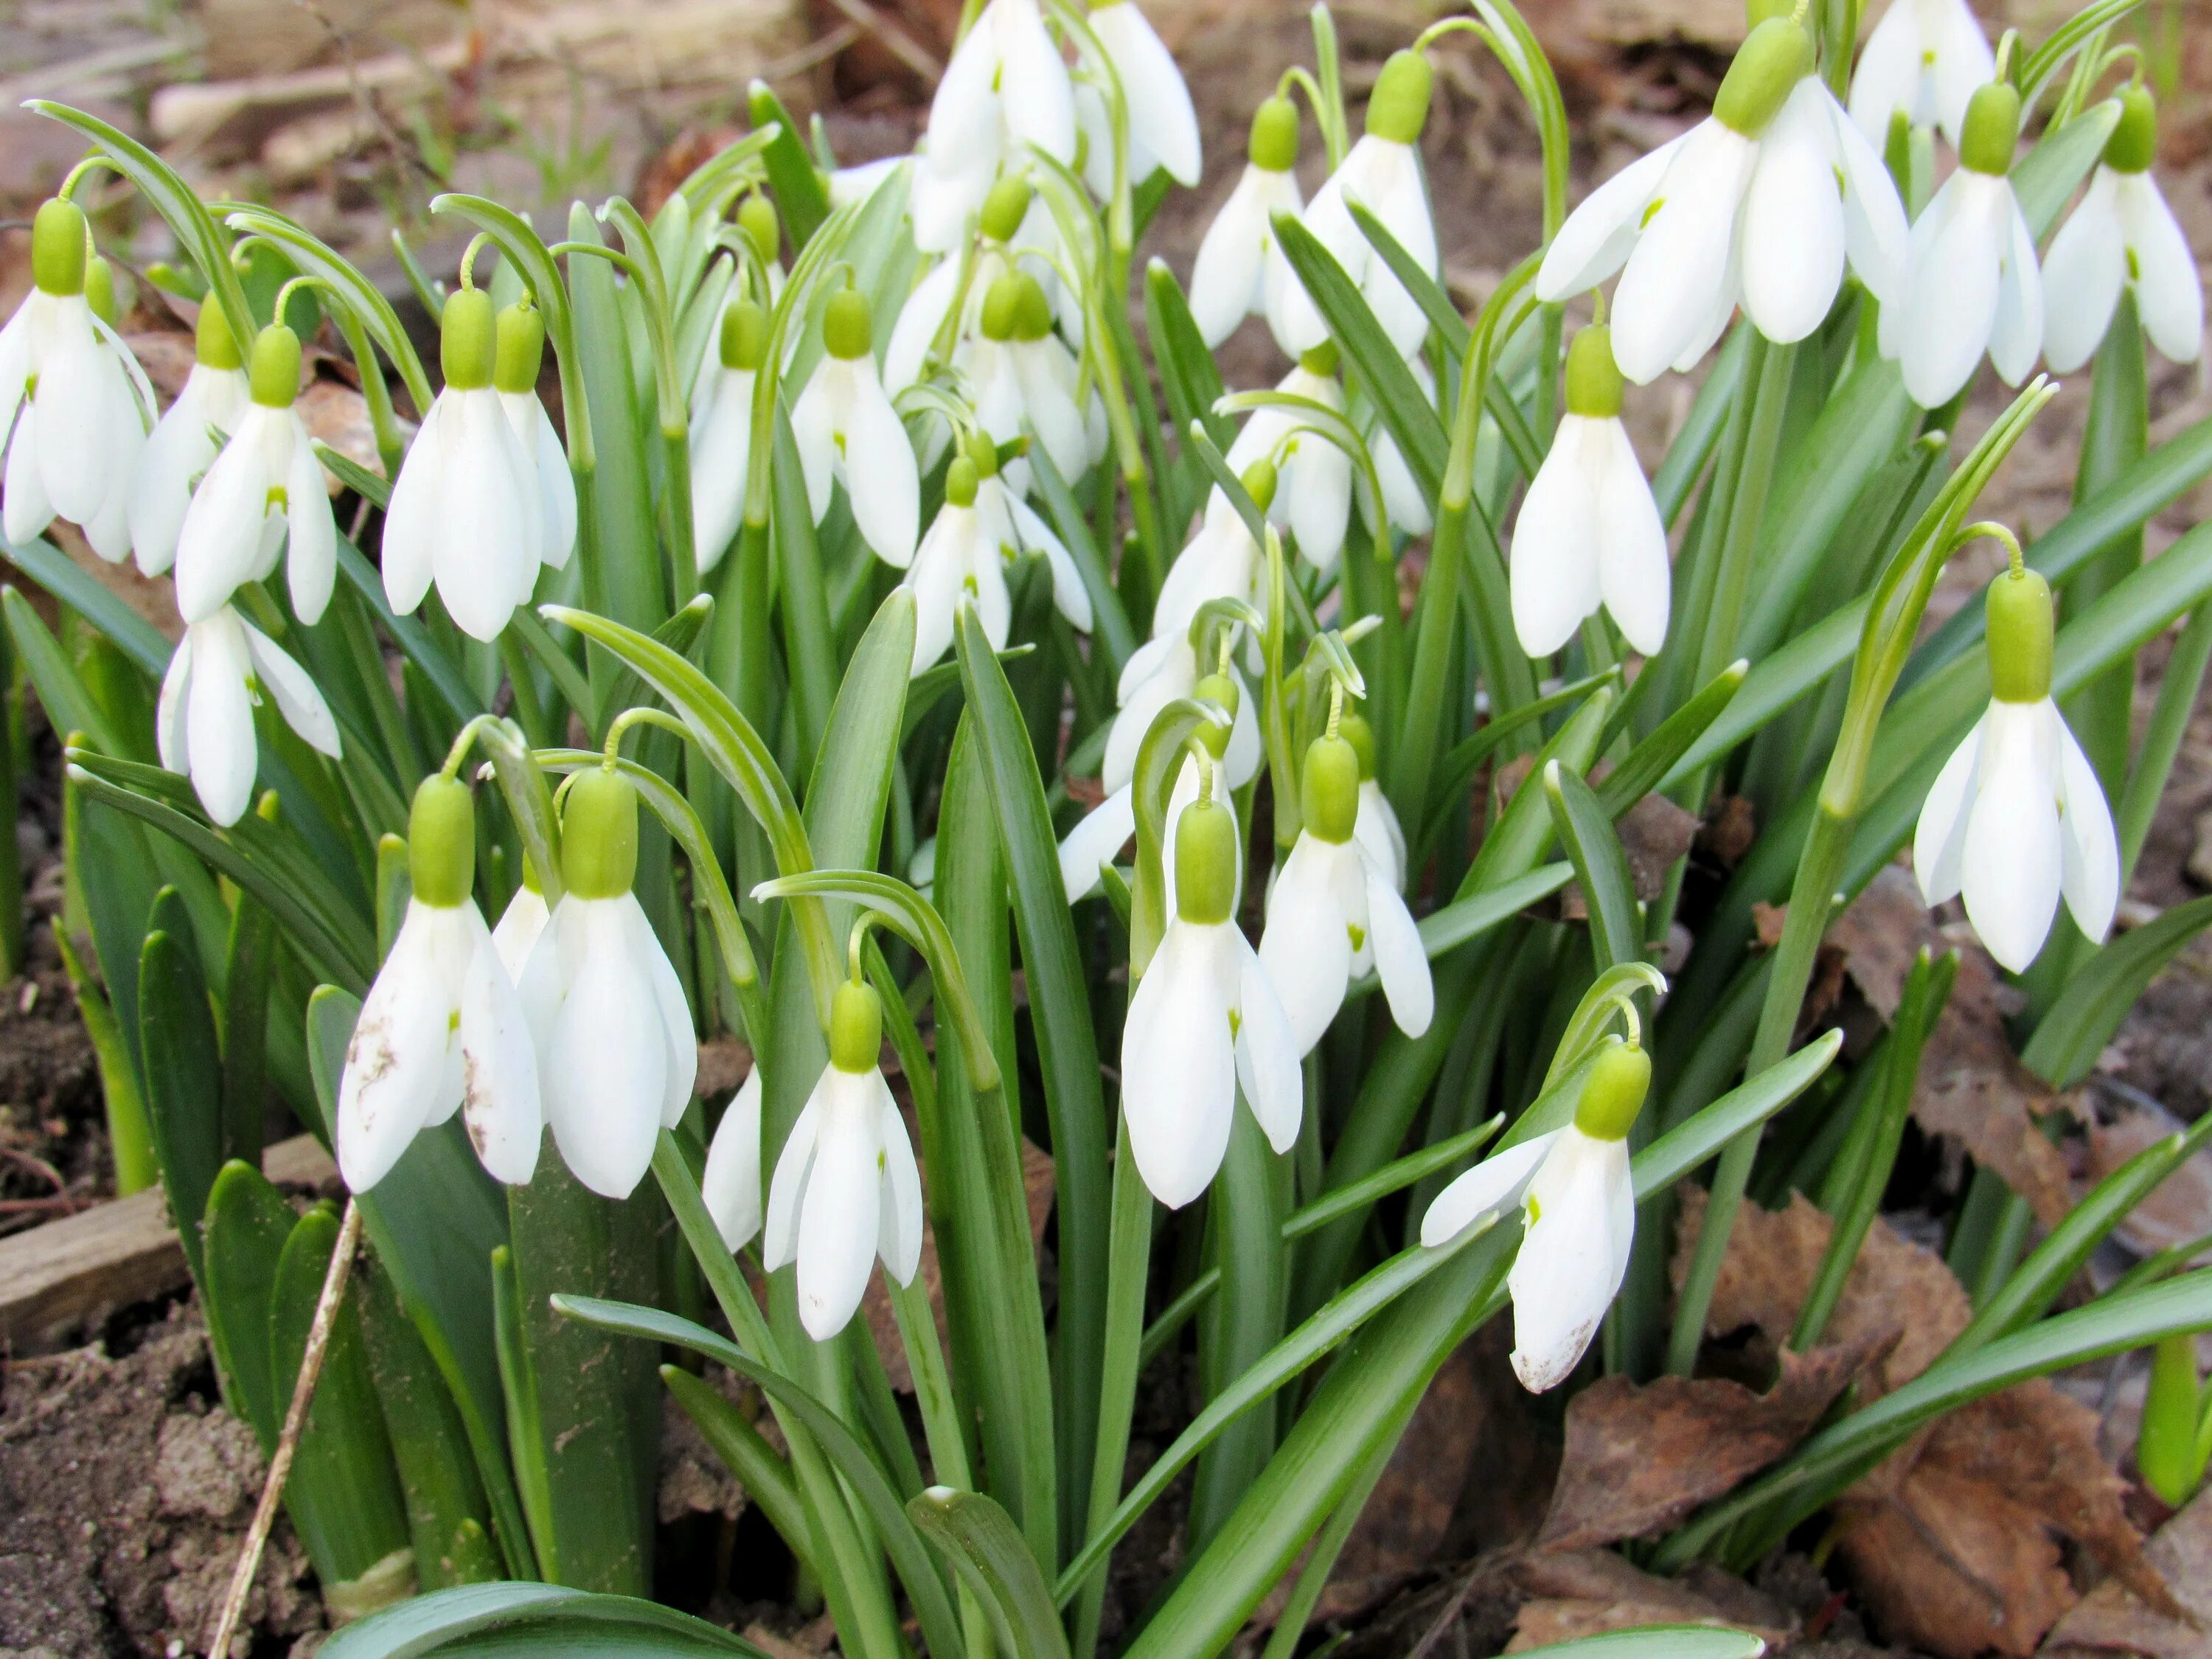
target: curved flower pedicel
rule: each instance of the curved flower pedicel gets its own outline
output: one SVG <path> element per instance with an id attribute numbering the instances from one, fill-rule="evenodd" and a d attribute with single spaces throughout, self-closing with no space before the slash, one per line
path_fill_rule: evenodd
<path id="1" fill-rule="evenodd" d="M 1304 207 L 1294 170 L 1299 146 L 1299 117 L 1289 99 L 1276 95 L 1262 102 L 1252 118 L 1246 167 L 1213 218 L 1196 252 L 1188 297 L 1191 313 L 1208 349 L 1218 347 L 1250 314 L 1276 315 L 1269 299 L 1269 283 L 1287 280 L 1290 272 L 1275 248 L 1273 218 L 1279 212 L 1296 217 Z"/>
<path id="2" fill-rule="evenodd" d="M 1804 24 L 1789 16 L 1760 22 L 1738 52 L 1706 120 L 1617 173 L 1577 206 L 1551 245 L 1535 282 L 1539 298 L 1556 301 L 1595 287 L 1620 270 L 1612 316 L 1612 347 L 1622 373 L 1638 384 L 1693 366 L 1718 339 L 1739 301 L 1761 335 L 1778 343 L 1803 339 L 1827 317 L 1848 264 L 1877 300 L 1888 300 L 1905 262 L 1908 233 L 1903 207 L 1883 162 L 1814 71 L 1814 41 Z"/>
<path id="3" fill-rule="evenodd" d="M 958 46 L 934 94 L 912 187 L 911 214 L 915 246 L 924 252 L 945 253 L 957 248 L 1006 161 L 1029 145 L 1066 166 L 1077 158 L 1077 121 L 1072 83 L 1060 49 L 1047 27 L 1037 0 L 989 0 Z"/>
<path id="4" fill-rule="evenodd" d="M 174 562 L 179 533 L 196 483 L 212 464 L 227 437 L 236 431 L 250 404 L 248 378 L 222 306 L 210 301 L 203 303 L 196 325 L 195 362 L 175 400 L 154 427 L 131 483 L 127 510 L 131 545 L 142 574 L 151 576 L 166 573 Z"/>
<path id="5" fill-rule="evenodd" d="M 335 1131 L 339 1171 L 351 1191 L 366 1191 L 385 1178 L 421 1130 L 443 1123 L 459 1109 L 487 1172 L 509 1184 L 527 1182 L 534 1170 L 543 1135 L 536 1056 L 519 993 L 472 895 L 476 845 L 473 807 L 467 786 L 453 776 L 432 775 L 418 788 L 410 814 L 408 854 L 412 892 L 404 919 L 357 1018 L 341 1074 Z"/>
<path id="6" fill-rule="evenodd" d="M 1996 961 L 2016 973 L 2027 969 L 2045 945 L 2062 895 L 2084 936 L 2100 944 L 2112 925 L 2120 891 L 2120 866 L 2115 828 L 2098 778 L 2050 696 L 2054 628 L 2051 591 L 2042 576 L 2019 565 L 1992 582 L 1988 597 L 1988 636 L 1993 699 L 1985 714 L 1943 766 L 1923 805 L 1914 841 L 1913 862 L 1923 897 L 1931 906 L 1960 895 L 1976 933 Z"/>
<path id="7" fill-rule="evenodd" d="M 210 820 L 225 827 L 237 822 L 249 805 L 258 767 L 258 747 L 252 714 L 257 690 L 268 691 L 288 725 L 314 749 L 334 760 L 343 757 L 340 735 L 328 705 L 307 672 L 274 642 L 228 605 L 188 627 L 170 659 L 161 689 L 156 716 L 157 751 L 165 769 L 188 776 Z"/>
<path id="8" fill-rule="evenodd" d="M 1524 1232 L 1508 1279 L 1515 1317 L 1514 1370 L 1525 1388 L 1540 1393 L 1567 1379 L 1585 1352 L 1623 1281 L 1633 1238 L 1636 1200 L 1626 1138 L 1648 1093 L 1651 1062 L 1639 1045 L 1613 1040 L 1598 1052 L 1570 1125 L 1502 1151 L 1459 1177 L 1438 1194 L 1422 1220 L 1421 1243 L 1435 1249 L 1518 1202 L 1524 1210 Z"/>
<path id="9" fill-rule="evenodd" d="M 1133 188 L 1160 169 L 1184 187 L 1196 186 L 1202 172 L 1200 129 L 1188 87 L 1175 59 L 1133 0 L 1108 0 L 1088 9 L 1087 22 L 1114 71 L 1126 106 L 1127 126 L 1127 182 Z M 1112 197 L 1113 153 L 1105 100 L 1100 88 L 1079 83 L 1076 88 L 1078 114 L 1086 131 L 1085 180 L 1102 202 Z"/>
<path id="10" fill-rule="evenodd" d="M 1893 115 L 1901 110 L 1912 125 L 1925 128 L 1940 125 L 1954 146 L 1960 143 L 1968 102 L 1977 88 L 1994 77 L 1996 60 L 1980 25 L 1965 0 L 1893 0 L 1868 40 L 1850 88 L 1850 112 L 1859 129 L 1876 146 L 1884 143 Z"/>
<path id="11" fill-rule="evenodd" d="M 1253 410 L 1225 456 L 1230 467 L 1239 473 L 1264 459 L 1278 467 L 1278 488 L 1267 512 L 1271 521 L 1291 532 L 1299 554 L 1321 572 L 1335 568 L 1349 518 L 1352 490 L 1352 460 L 1342 448 L 1306 425 L 1298 410 L 1264 405 Z M 1327 341 L 1305 354 L 1277 386 L 1278 392 L 1307 399 L 1340 415 L 1345 412 L 1346 396 L 1336 377 L 1338 354 L 1334 343 Z"/>
<path id="12" fill-rule="evenodd" d="M 835 997 L 830 1036 L 830 1057 L 783 1146 L 769 1189 L 762 1261 L 769 1272 L 796 1262 L 799 1313 L 809 1336 L 824 1342 L 841 1332 L 858 1309 L 876 1257 L 902 1285 L 911 1282 L 919 1265 L 924 1216 L 919 1172 L 902 1118 L 878 1066 L 883 1014 L 874 988 L 855 978 L 840 985 Z"/>
<path id="13" fill-rule="evenodd" d="M 997 474 L 993 445 L 985 437 L 954 459 L 947 470 L 945 501 L 915 554 L 905 582 L 915 593 L 916 629 L 911 672 L 917 676 L 939 660 L 952 644 L 959 605 L 973 603 L 994 650 L 1004 648 L 1010 629 L 1011 605 L 1004 567 L 1023 553 L 1040 553 L 1048 562 L 1056 609 L 1079 631 L 1089 632 L 1094 618 L 1088 592 L 1067 549 L 1033 511 L 1006 488 Z"/>
<path id="14" fill-rule="evenodd" d="M 2144 332 L 2160 353 L 2174 362 L 2194 362 L 2201 353 L 2204 319 L 2203 295 L 2197 262 L 2150 170 L 2156 154 L 2156 110 L 2149 91 L 2132 87 L 2123 94 L 2123 112 L 2084 197 L 2051 244 L 2041 273 L 2045 291 L 2045 355 L 2052 373 L 2069 374 L 2088 360 L 2106 334 L 2123 289 L 2133 293 Z"/>
<path id="15" fill-rule="evenodd" d="M 769 319 L 760 304 L 748 299 L 732 301 L 722 313 L 715 366 L 702 374 L 692 397 L 690 416 L 691 502 L 698 568 L 702 575 L 717 567 L 734 538 L 744 517 L 751 441 L 755 384 L 768 349 Z"/>
<path id="16" fill-rule="evenodd" d="M 857 529 L 878 559 L 902 569 L 913 561 L 919 526 L 920 485 L 915 458 L 902 422 L 885 392 L 872 354 L 872 320 L 865 297 L 848 287 L 830 295 L 822 322 L 824 351 L 793 409 L 792 419 L 813 520 L 818 525 L 829 511 L 834 481 L 845 483 Z"/>

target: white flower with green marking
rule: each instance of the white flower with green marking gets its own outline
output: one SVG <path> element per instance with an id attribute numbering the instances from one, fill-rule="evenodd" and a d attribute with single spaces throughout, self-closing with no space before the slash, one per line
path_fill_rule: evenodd
<path id="1" fill-rule="evenodd" d="M 1187 84 L 1173 57 L 1133 0 L 1093 0 L 1086 18 L 1121 88 L 1127 112 L 1127 181 L 1132 189 L 1163 168 L 1176 183 L 1189 187 L 1197 185 L 1203 167 L 1200 125 Z M 1110 124 L 1103 89 L 1085 81 L 1074 87 L 1079 119 L 1085 131 L 1085 179 L 1102 203 L 1112 196 L 1113 161 Z"/>
<path id="2" fill-rule="evenodd" d="M 953 643 L 960 605 L 973 604 L 993 650 L 1004 649 L 1011 629 L 1012 605 L 1004 568 L 1019 556 L 1036 553 L 1045 559 L 1057 610 L 1079 631 L 1089 632 L 1093 620 L 1090 595 L 1069 552 L 1042 520 L 1008 489 L 997 471 L 994 447 L 988 437 L 978 437 L 947 468 L 945 502 L 917 550 L 904 581 L 915 598 L 916 629 L 911 672 L 919 675 L 942 658 Z"/>
<path id="3" fill-rule="evenodd" d="M 958 246 L 1006 161 L 1018 161 L 1029 146 L 1066 166 L 1078 160 L 1078 126 L 1071 79 L 1060 49 L 1047 27 L 1037 0 L 988 0 L 956 50 L 934 94 L 913 183 L 910 210 L 915 245 L 925 252 L 948 252 Z"/>
<path id="4" fill-rule="evenodd" d="M 278 646 L 228 605 L 187 628 L 172 655 L 162 682 L 156 712 L 157 750 L 164 769 L 189 777 L 209 819 L 223 827 L 236 823 L 250 804 L 258 767 L 258 745 L 252 711 L 259 691 L 270 694 L 286 723 L 315 750 L 336 761 L 343 756 L 340 735 L 329 707 L 307 672 Z"/>
<path id="5" fill-rule="evenodd" d="M 714 365 L 702 373 L 692 397 L 690 411 L 690 482 L 695 546 L 698 569 L 702 575 L 717 567 L 736 537 L 744 517 L 752 434 L 757 377 L 767 355 L 768 315 L 756 301 L 743 299 L 731 301 L 722 314 Z"/>
<path id="6" fill-rule="evenodd" d="M 1249 315 L 1276 316 L 1271 290 L 1291 278 L 1276 248 L 1273 220 L 1279 212 L 1296 218 L 1304 207 L 1294 169 L 1299 147 L 1299 119 L 1293 104 L 1278 95 L 1265 100 L 1253 116 L 1247 164 L 1212 221 L 1195 256 L 1188 298 L 1192 316 L 1207 348 L 1218 348 Z"/>
<path id="7" fill-rule="evenodd" d="M 1270 521 L 1291 532 L 1298 553 L 1317 569 L 1327 573 L 1335 568 L 1349 520 L 1352 490 L 1352 459 L 1345 450 L 1308 424 L 1305 416 L 1294 407 L 1263 406 L 1252 410 L 1224 459 L 1239 475 L 1257 460 L 1269 460 L 1278 470 L 1278 489 L 1267 510 Z M 1336 374 L 1337 350 L 1333 342 L 1326 342 L 1305 354 L 1278 385 L 1277 391 L 1313 402 L 1338 415 L 1345 413 L 1346 396 Z"/>
<path id="8" fill-rule="evenodd" d="M 1954 146 L 1960 143 L 1968 103 L 1976 89 L 1993 78 L 1996 61 L 1990 45 L 1966 0 L 1893 0 L 1869 37 L 1850 86 L 1850 109 L 1854 121 L 1873 144 L 1883 144 L 1894 115 L 1901 110 L 1911 125 L 1925 129 L 1940 125 Z"/>
<path id="9" fill-rule="evenodd" d="M 131 545 L 141 572 L 149 576 L 165 574 L 174 562 L 179 534 L 195 487 L 215 459 L 227 437 L 236 430 L 251 406 L 248 378 L 222 306 L 210 298 L 203 304 L 197 321 L 194 364 L 174 403 L 155 425 L 131 483 L 127 510 Z"/>
<path id="10" fill-rule="evenodd" d="M 761 1137 L 763 1085 L 760 1069 L 753 1067 L 726 1109 L 711 1142 L 701 1181 L 702 1196 L 726 1249 L 734 1253 L 760 1232 L 763 1218 Z"/>
<path id="11" fill-rule="evenodd" d="M 818 525 L 829 511 L 835 483 L 843 483 L 861 538 L 880 560 L 902 569 L 912 562 L 919 529 L 920 486 L 916 459 L 902 424 L 884 390 L 872 351 L 872 320 L 865 296 L 849 287 L 831 295 L 823 317 L 823 353 L 793 409 L 792 421 L 813 520 Z"/>
<path id="12" fill-rule="evenodd" d="M 1264 617 L 1267 609 L 1267 556 L 1245 520 L 1224 492 L 1217 488 L 1209 492 L 1196 529 L 1170 568 L 1153 607 L 1154 638 L 1172 639 L 1186 634 L 1202 605 L 1213 599 L 1231 599 L 1246 603 Z M 1247 466 L 1241 477 L 1247 493 L 1262 514 L 1269 511 L 1277 492 L 1279 475 L 1273 463 L 1262 459 Z"/>

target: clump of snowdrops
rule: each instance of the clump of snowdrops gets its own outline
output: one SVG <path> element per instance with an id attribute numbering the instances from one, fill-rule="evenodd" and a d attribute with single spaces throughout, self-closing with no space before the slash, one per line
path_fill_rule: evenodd
<path id="1" fill-rule="evenodd" d="M 1853 66 L 1856 4 L 1759 0 L 1709 118 L 1570 203 L 1567 123 L 1545 55 L 1509 0 L 1431 25 L 1348 108 L 1327 7 L 1235 162 L 1206 161 L 1181 76 L 1133 1 L 991 0 L 970 11 L 915 155 L 843 169 L 757 85 L 752 134 L 696 169 L 648 222 L 623 198 L 570 210 L 560 240 L 477 196 L 431 204 L 470 239 L 449 286 L 400 249 L 441 343 L 434 383 L 390 300 L 301 226 L 264 207 L 200 201 L 155 155 L 88 115 L 41 103 L 94 146 L 31 232 L 34 290 L 1 337 L 8 554 L 76 618 L 59 640 L 10 594 L 14 648 L 70 741 L 70 895 L 118 1144 L 155 1163 L 185 1230 L 230 1404 L 275 1443 L 339 1229 L 328 1207 L 295 1217 L 255 1168 L 268 1089 L 331 1144 L 371 1243 L 365 1288 L 342 1304 L 285 1496 L 335 1609 L 370 1612 L 331 1654 L 444 1651 L 493 1630 L 628 1652 L 751 1650 L 649 1601 L 659 1391 L 672 1390 L 786 1541 L 851 1656 L 1092 1654 L 1115 1543 L 1194 1464 L 1179 1577 L 1118 1638 L 1133 1656 L 1214 1654 L 1291 1575 L 1267 1654 L 1287 1656 L 1430 1377 L 1470 1332 L 1510 1316 L 1514 1370 L 1531 1391 L 1690 1371 L 1739 1204 L 1807 1187 L 1838 1222 L 1793 1346 L 1813 1346 L 1882 1194 L 1948 971 L 1923 963 L 1889 1032 L 1856 1055 L 1801 1017 L 1826 922 L 1899 852 L 2023 987 L 2022 1058 L 2056 1087 L 2082 1079 L 2132 996 L 2205 915 L 2109 935 L 2212 647 L 2212 532 L 2143 560 L 2145 522 L 2212 471 L 2212 425 L 2146 444 L 2146 350 L 2193 360 L 2203 325 L 2194 261 L 2158 193 L 2155 105 L 2104 0 L 2039 42 L 1986 40 L 1957 0 L 1894 0 Z M 1949 1246 L 1983 1312 L 1941 1361 L 1662 1540 L 1659 1565 L 1753 1561 L 1927 1419 L 1988 1389 L 2131 1347 L 2158 1347 L 2144 1472 L 2179 1502 L 2206 1462 L 2189 1332 L 2212 1324 L 2212 1278 L 2168 1263 L 2069 1313 L 2049 1310 L 2098 1241 L 2190 1148 L 2179 1136 L 2146 1151 L 2031 1249 L 2023 1201 L 1978 1169 Z M 1543 241 L 1467 319 L 1444 289 L 1421 149 L 1439 46 L 1463 33 L 1504 64 L 1543 142 Z M 198 320 L 195 369 L 165 411 L 114 328 L 115 280 L 75 189 L 101 169 L 132 183 L 174 243 L 149 278 Z M 2056 389 L 2035 363 L 2092 378 L 2073 511 L 2038 534 L 1975 517 L 1977 498 Z M 1693 811 L 1741 795 L 1759 830 L 1738 863 L 1632 872 L 1620 826 L 1652 794 Z M 298 413 L 303 346 L 319 334 L 357 368 L 381 460 L 372 471 L 316 443 Z M 58 517 L 101 557 L 173 575 L 185 634 L 172 646 L 41 538 Z M 1200 1408 L 1148 1467 L 1127 1466 L 1133 1403 L 1148 1363 L 1194 1343 Z M 1191 272 L 1132 264 L 1151 214 L 1171 187 L 1224 191 Z M 1622 420 L 1628 385 L 1700 376 L 1682 427 L 1648 473 Z M 2006 556 L 1985 601 L 1923 629 L 1947 562 L 1984 538 Z M 1267 329 L 1288 367 L 1274 387 L 1224 389 L 1211 351 L 1242 326 Z M 1706 1185 L 1705 1222 L 1672 1308 L 1661 1272 L 1680 1181 Z M 2185 617 L 2148 731 L 2130 728 L 2136 653 Z M 756 1384 L 780 1439 L 701 1376 L 702 1361 Z M 2010 397 L 1991 421 L 1966 412 L 1985 360 Z M 744 1062 L 702 1097 L 702 1042 Z M 871 1329 L 902 1349 L 911 1419 Z M 1673 1636 L 1716 1659 L 1756 1643 Z"/>

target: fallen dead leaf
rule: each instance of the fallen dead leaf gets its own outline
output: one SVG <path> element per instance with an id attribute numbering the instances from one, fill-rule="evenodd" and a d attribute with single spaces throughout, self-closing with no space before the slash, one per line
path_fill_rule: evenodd
<path id="1" fill-rule="evenodd" d="M 1520 1609 L 1507 1653 L 1615 1630 L 1656 1624 L 1698 1623 L 1744 1629 L 1759 1636 L 1771 1650 L 1786 1644 L 1796 1633 L 1797 1620 L 1784 1605 L 1729 1575 L 1693 1568 L 1679 1578 L 1663 1578 L 1644 1572 L 1610 1549 L 1533 1553 L 1514 1562 L 1508 1571 L 1516 1587 L 1531 1598 Z"/>
<path id="2" fill-rule="evenodd" d="M 1638 897 L 1649 903 L 1662 893 L 1669 871 L 1690 849 L 1698 833 L 1700 820 L 1662 794 L 1651 793 L 1642 797 L 1619 822 L 1617 827 Z"/>
<path id="3" fill-rule="evenodd" d="M 1736 794 L 1723 798 L 1712 809 L 1697 841 L 1699 847 L 1725 869 L 1732 870 L 1747 853 L 1757 835 L 1756 808 L 1747 798 Z"/>
<path id="4" fill-rule="evenodd" d="M 1778 947 L 1781 940 L 1786 922 L 1788 906 L 1754 902 L 1753 911 L 1755 934 L 1760 948 L 1771 951 Z"/>
<path id="5" fill-rule="evenodd" d="M 743 1040 L 725 1035 L 703 1041 L 698 1046 L 698 1064 L 695 1091 L 702 1098 L 725 1094 L 735 1091 L 750 1073 L 753 1065 L 750 1048 Z"/>
<path id="6" fill-rule="evenodd" d="M 2118 1238 L 2141 1256 L 2197 1239 L 2212 1230 L 2212 1154 L 2200 1149 L 2127 1213 L 2116 1230 Z M 2122 1101 L 2109 1122 L 2094 1115 L 2089 1127 L 2089 1154 L 2083 1189 L 2097 1183 L 2146 1148 L 2188 1127 L 2154 1102 Z"/>
<path id="7" fill-rule="evenodd" d="M 2186 1618 L 2155 1609 L 2116 1577 L 2100 1584 L 2060 1620 L 2041 1649 L 2045 1659 L 2081 1659 L 2118 1652 L 2147 1656 L 2147 1659 L 2212 1659 L 2212 1487 L 2209 1487 L 2161 1527 L 2148 1543 L 2144 1556 L 2172 1589 Z"/>

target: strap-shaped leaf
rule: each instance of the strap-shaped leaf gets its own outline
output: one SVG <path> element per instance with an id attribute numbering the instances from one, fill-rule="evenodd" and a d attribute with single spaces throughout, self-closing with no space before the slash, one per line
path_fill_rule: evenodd
<path id="1" fill-rule="evenodd" d="M 1554 761 L 1546 764 L 1544 778 L 1547 803 L 1554 826 L 1572 861 L 1588 905 L 1594 949 L 1602 966 L 1633 961 L 1642 957 L 1640 913 L 1625 851 L 1609 816 L 1583 779 Z"/>
<path id="2" fill-rule="evenodd" d="M 173 647 L 147 620 L 43 537 L 18 544 L 0 536 L 0 549 L 8 561 L 91 623 L 147 675 L 158 679 L 165 673 Z"/>
<path id="3" fill-rule="evenodd" d="M 748 107 L 756 137 L 764 137 L 759 151 L 794 248 L 803 248 L 830 215 L 830 206 L 824 185 L 801 141 L 798 125 L 766 81 L 755 79 L 748 88 Z"/>
<path id="4" fill-rule="evenodd" d="M 332 1659 L 416 1659 L 477 1653 L 591 1654 L 599 1659 L 714 1659 L 717 1656 L 768 1659 L 759 1648 L 726 1630 L 650 1601 L 621 1595 L 595 1595 L 554 1584 L 512 1581 L 458 1587 L 414 1598 L 347 1626 L 331 1638 L 322 1650 Z"/>
<path id="5" fill-rule="evenodd" d="M 2086 1079 L 2124 1018 L 2155 976 L 2187 943 L 2212 923 L 2212 896 L 2176 905 L 2151 922 L 2127 932 L 2088 958 L 2069 979 L 2021 1054 L 2024 1064 L 2057 1089 L 2072 1088 Z"/>
<path id="6" fill-rule="evenodd" d="M 410 339 L 389 300 L 352 264 L 294 220 L 272 209 L 255 204 L 224 204 L 225 222 L 232 229 L 256 235 L 277 247 L 301 272 L 327 285 L 355 313 L 379 348 L 398 371 L 420 418 L 428 413 L 433 394 L 425 371 Z"/>
<path id="7" fill-rule="evenodd" d="M 1003 1509 L 986 1495 L 935 1486 L 909 1500 L 906 1509 L 916 1526 L 988 1607 L 1005 1651 L 1021 1659 L 1066 1659 L 1070 1649 L 1052 1595 L 1022 1536 Z"/>

